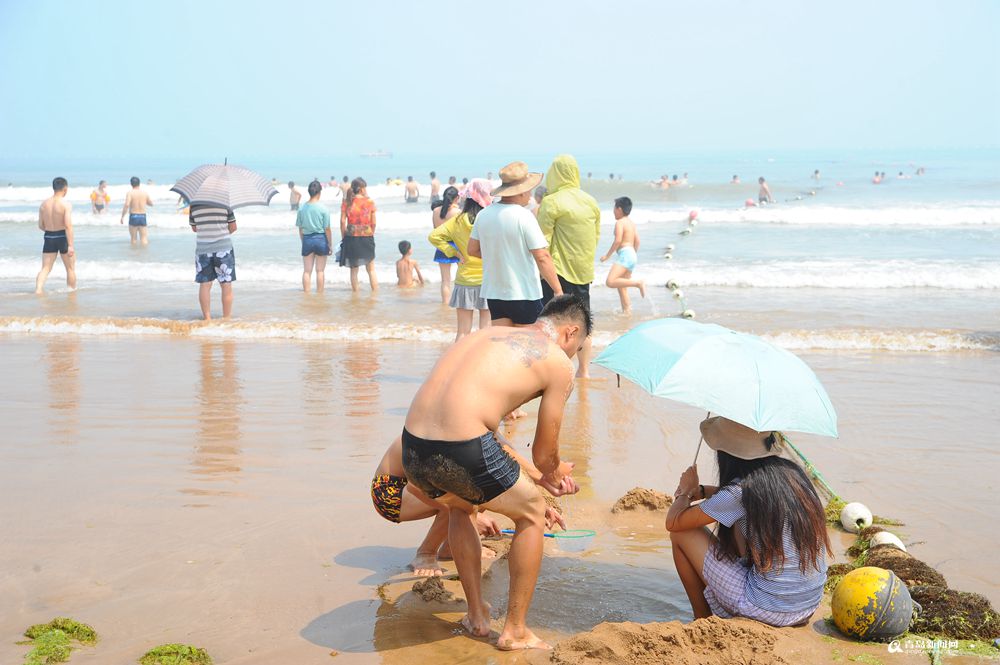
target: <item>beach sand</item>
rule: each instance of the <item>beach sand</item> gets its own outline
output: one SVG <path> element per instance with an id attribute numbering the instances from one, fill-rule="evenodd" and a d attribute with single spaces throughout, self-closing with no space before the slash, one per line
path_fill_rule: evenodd
<path id="1" fill-rule="evenodd" d="M 97 646 L 73 652 L 73 663 L 128 663 L 156 644 L 178 641 L 205 647 L 219 663 L 327 663 L 335 650 L 338 662 L 525 662 L 524 654 L 497 654 L 489 644 L 457 634 L 460 607 L 429 608 L 421 601 L 385 602 L 378 594 L 380 584 L 401 578 L 427 523 L 392 525 L 374 514 L 368 494 L 371 473 L 390 441 L 399 431 L 411 396 L 445 345 L 423 341 L 246 341 L 195 337 L 184 331 L 163 335 L 1 334 L 4 374 L 0 419 L 5 430 L 0 447 L 1 599 L 0 662 L 18 662 L 27 648 L 14 644 L 26 626 L 63 615 L 91 623 L 102 636 Z M 1000 358 L 989 352 L 952 352 L 941 362 L 916 353 L 804 353 L 827 387 L 840 415 L 841 439 L 793 437 L 841 495 L 908 523 L 899 529 L 911 552 L 940 569 L 953 588 L 980 592 L 1000 603 L 1000 578 L 989 496 L 1000 474 L 1000 456 L 991 437 L 1000 425 L 996 404 Z M 604 622 L 690 620 L 690 610 L 672 564 L 661 512 L 611 514 L 613 502 L 636 485 L 671 492 L 694 452 L 699 411 L 655 398 L 597 368 L 595 381 L 581 382 L 568 403 L 561 443 L 564 458 L 575 462 L 580 494 L 560 499 L 571 527 L 597 529 L 595 547 L 582 554 L 559 553 L 549 543 L 529 620 L 542 636 L 556 643 Z M 878 653 L 885 647 L 854 647 L 825 628 L 820 610 L 809 627 L 782 631 L 798 654 L 787 662 L 824 662 L 832 648 Z M 506 562 L 499 561 L 485 581 L 485 597 L 500 618 L 506 602 Z M 522 448 L 531 440 L 535 403 L 528 418 L 513 424 L 507 433 Z M 711 459 L 701 456 L 702 478 L 712 477 Z M 837 534 L 834 547 L 841 553 L 851 539 Z"/>

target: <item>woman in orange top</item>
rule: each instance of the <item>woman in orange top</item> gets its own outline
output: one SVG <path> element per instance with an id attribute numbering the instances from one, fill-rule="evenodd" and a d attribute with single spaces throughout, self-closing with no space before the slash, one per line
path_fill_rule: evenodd
<path id="1" fill-rule="evenodd" d="M 367 195 L 367 182 L 359 177 L 353 180 L 350 188 L 345 194 L 341 209 L 340 225 L 342 240 L 338 263 L 351 269 L 350 277 L 352 291 L 358 291 L 358 268 L 363 265 L 366 267 L 372 291 L 377 290 L 378 284 L 374 268 L 375 248 L 374 234 L 376 222 L 376 205 Z"/>

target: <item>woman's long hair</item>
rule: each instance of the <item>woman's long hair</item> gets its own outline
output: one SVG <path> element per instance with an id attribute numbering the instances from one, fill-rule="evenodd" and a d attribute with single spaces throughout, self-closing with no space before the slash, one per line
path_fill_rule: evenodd
<path id="1" fill-rule="evenodd" d="M 785 528 L 789 528 L 792 544 L 798 552 L 800 571 L 805 575 L 810 568 L 817 569 L 824 547 L 828 555 L 833 554 L 827 533 L 824 509 L 811 481 L 796 463 L 778 456 L 770 456 L 753 460 L 743 460 L 722 451 L 717 451 L 720 488 L 739 478 L 742 491 L 742 504 L 746 514 L 747 538 L 747 553 L 754 566 L 762 572 L 783 568 L 788 553 L 784 549 L 783 537 Z M 732 528 L 719 524 L 719 557 L 731 560 L 738 559 L 740 555 Z M 766 443 L 769 450 L 777 442 L 773 433 Z"/>
<path id="2" fill-rule="evenodd" d="M 344 196 L 345 202 L 345 207 L 349 210 L 354 199 L 361 191 L 367 187 L 366 181 L 362 177 L 358 177 L 353 179 L 350 187 Z"/>
<path id="3" fill-rule="evenodd" d="M 443 221 L 447 219 L 447 215 L 452 205 L 459 195 L 457 188 L 449 185 L 444 191 L 440 200 L 434 202 L 431 207 L 432 211 L 440 208 L 440 219 Z"/>
<path id="4" fill-rule="evenodd" d="M 474 224 L 477 215 L 483 208 L 480 204 L 471 197 L 467 197 L 463 206 L 463 212 L 467 214 L 469 219 L 470 224 Z"/>

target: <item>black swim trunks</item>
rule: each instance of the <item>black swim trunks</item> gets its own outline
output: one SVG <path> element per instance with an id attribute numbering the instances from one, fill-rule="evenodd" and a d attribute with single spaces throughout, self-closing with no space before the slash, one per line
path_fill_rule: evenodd
<path id="1" fill-rule="evenodd" d="M 46 231 L 44 235 L 42 254 L 51 253 L 67 254 L 68 250 L 68 238 L 65 230 L 60 231 Z"/>
<path id="2" fill-rule="evenodd" d="M 492 299 L 488 299 L 488 307 L 492 320 L 503 319 L 510 319 L 515 325 L 529 325 L 535 323 L 543 308 L 543 300 L 516 300 L 512 301 Z"/>
<path id="3" fill-rule="evenodd" d="M 590 284 L 576 284 L 568 281 L 560 275 L 556 275 L 560 284 L 564 295 L 577 295 L 584 301 L 589 309 L 590 307 Z M 542 303 L 546 304 L 555 296 L 547 281 L 543 279 L 541 283 L 543 294 Z"/>
<path id="4" fill-rule="evenodd" d="M 402 429 L 402 448 L 403 466 L 409 481 L 432 499 L 451 493 L 473 504 L 488 503 L 512 487 L 520 477 L 520 466 L 499 444 L 491 431 L 478 437 L 465 441 L 436 441 L 421 439 Z"/>

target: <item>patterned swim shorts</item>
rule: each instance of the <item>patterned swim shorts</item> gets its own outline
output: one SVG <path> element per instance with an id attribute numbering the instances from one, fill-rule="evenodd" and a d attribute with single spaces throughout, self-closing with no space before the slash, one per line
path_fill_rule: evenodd
<path id="1" fill-rule="evenodd" d="M 390 522 L 399 523 L 401 516 L 401 509 L 403 492 L 407 483 L 407 478 L 385 474 L 379 474 L 373 478 L 371 486 L 371 498 L 376 511 L 384 518 Z"/>
<path id="2" fill-rule="evenodd" d="M 236 263 L 234 249 L 224 251 L 196 255 L 196 273 L 195 282 L 200 283 L 207 283 L 217 280 L 221 283 L 226 283 L 236 281 Z"/>

